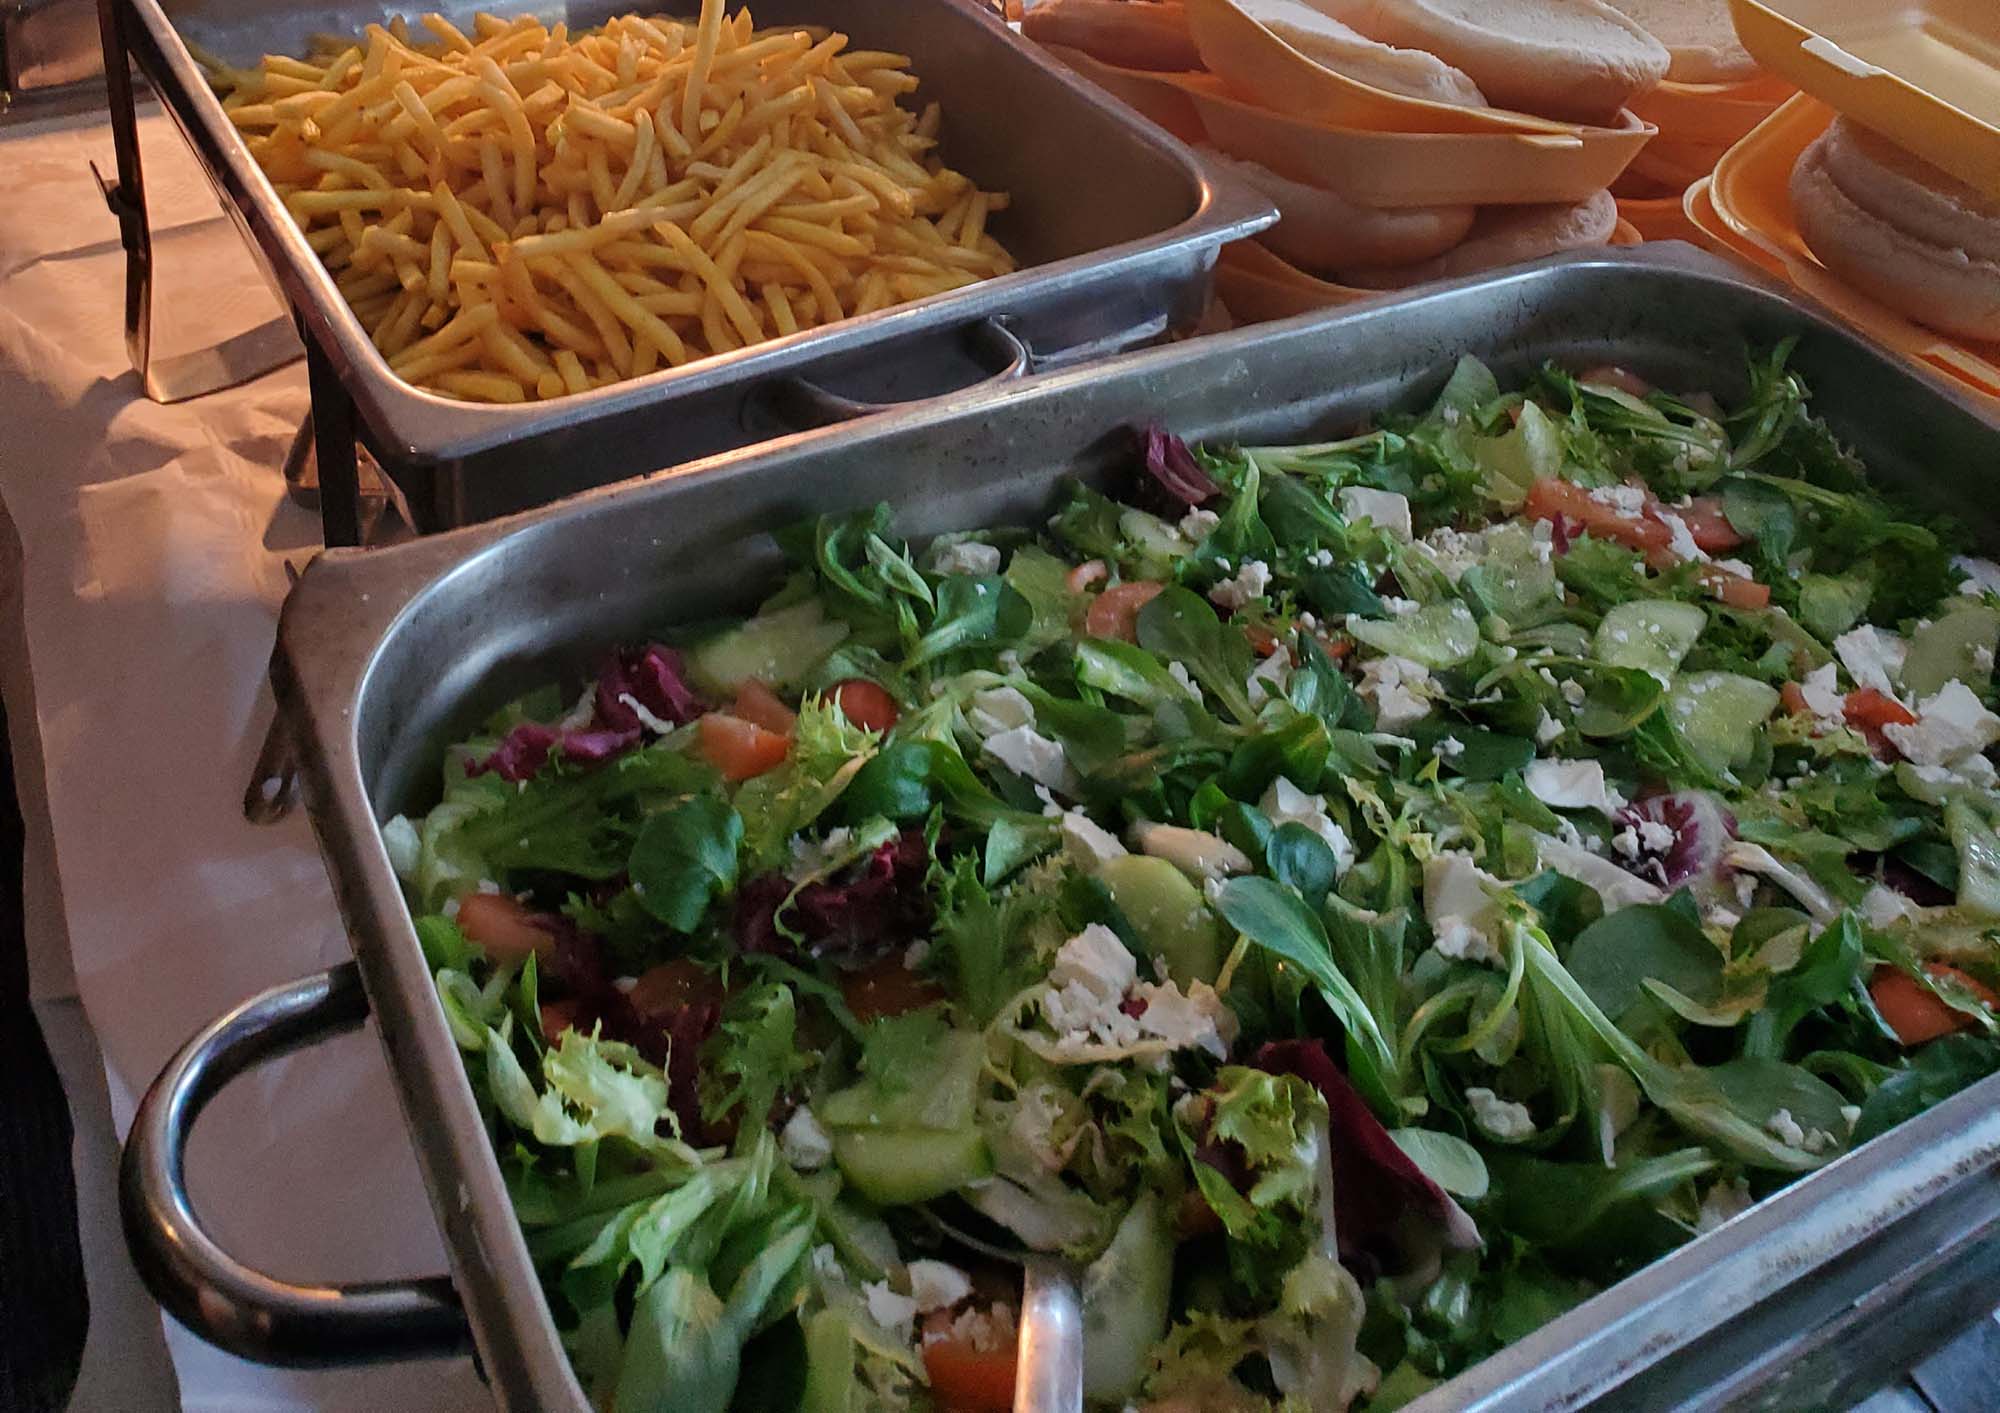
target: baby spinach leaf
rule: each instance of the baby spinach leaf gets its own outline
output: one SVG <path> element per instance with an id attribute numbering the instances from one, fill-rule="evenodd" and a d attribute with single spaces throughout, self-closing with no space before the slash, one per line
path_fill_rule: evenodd
<path id="1" fill-rule="evenodd" d="M 1822 931 L 1803 951 L 1798 964 L 1771 982 L 1763 1009 L 1751 1017 L 1744 1041 L 1746 1055 L 1775 1059 L 1783 1056 L 1785 1044 L 1796 1025 L 1815 1010 L 1832 1005 L 1849 995 L 1860 978 L 1864 957 L 1862 927 L 1853 913 L 1844 911 L 1839 920 Z"/>
<path id="2" fill-rule="evenodd" d="M 1033 624 L 1034 612 L 1026 599 L 1000 576 L 950 575 L 937 587 L 937 608 L 930 627 L 906 654 L 905 667 L 915 668 L 967 647 L 1003 645 L 1021 640 Z"/>
<path id="3" fill-rule="evenodd" d="M 1632 905 L 1609 914 L 1582 930 L 1568 952 L 1567 967 L 1576 984 L 1613 1020 L 1621 1019 L 1641 999 L 1647 978 L 1662 981 L 1681 994 L 1703 1004 L 1712 1004 L 1720 997 L 1724 958 L 1699 927 L 1678 910 L 1662 905 Z"/>
<path id="4" fill-rule="evenodd" d="M 1162 658 L 1180 661 L 1190 674 L 1240 722 L 1248 724 L 1257 716 L 1248 699 L 1245 683 L 1251 667 L 1249 643 L 1240 632 L 1226 630 L 1207 601 L 1184 588 L 1173 585 L 1144 605 L 1136 620 L 1139 645 Z"/>
<path id="5" fill-rule="evenodd" d="M 1296 889 L 1308 906 L 1318 908 L 1333 887 L 1337 873 L 1336 857 L 1329 845 L 1311 830 L 1296 822 L 1288 821 L 1278 826 L 1272 833 L 1265 851 L 1267 866 L 1272 876 L 1281 883 Z"/>
<path id="6" fill-rule="evenodd" d="M 702 793 L 648 817 L 635 840 L 627 864 L 634 891 L 648 912 L 677 931 L 688 933 L 695 931 L 713 899 L 732 889 L 737 879 L 738 849 L 745 830 L 739 813 L 719 797 Z"/>
<path id="7" fill-rule="evenodd" d="M 1958 1034 L 1935 1040 L 1913 1055 L 1905 1067 L 1886 1078 L 1863 1105 L 1850 1142 L 1860 1145 L 2000 1070 L 2000 1044 L 1980 1035 Z"/>

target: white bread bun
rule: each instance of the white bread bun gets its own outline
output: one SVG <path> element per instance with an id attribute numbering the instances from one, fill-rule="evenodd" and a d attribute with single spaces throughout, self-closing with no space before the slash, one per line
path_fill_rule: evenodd
<path id="1" fill-rule="evenodd" d="M 1021 23 L 1023 35 L 1039 43 L 1063 45 L 1118 67 L 1159 72 L 1189 72 L 1204 67 L 1189 31 L 1185 11 L 1179 0 L 1045 0 L 1027 11 Z"/>
<path id="2" fill-rule="evenodd" d="M 1604 0 L 1646 30 L 1668 50 L 1671 62 L 1665 78 L 1676 83 L 1715 84 L 1743 82 L 1757 77 L 1764 71 L 1737 38 L 1728 0 Z"/>
<path id="3" fill-rule="evenodd" d="M 1607 245 L 1617 225 L 1617 203 L 1610 193 L 1602 190 L 1575 204 L 1495 206 L 1481 207 L 1468 236 L 1461 244 L 1435 257 L 1397 265 L 1342 269 L 1341 280 L 1354 287 L 1373 289 L 1395 289 L 1500 268 L 1568 250 Z"/>
<path id="4" fill-rule="evenodd" d="M 1463 240 L 1474 223 L 1475 207 L 1460 205 L 1387 209 L 1361 206 L 1332 191 L 1292 181 L 1254 162 L 1240 160 L 1204 146 L 1204 156 L 1256 187 L 1280 209 L 1281 222 L 1257 235 L 1259 242 L 1298 269 L 1321 276 L 1343 267 L 1423 259 L 1443 253 Z"/>
<path id="5" fill-rule="evenodd" d="M 1486 96 L 1468 75 L 1421 47 L 1401 48 L 1369 38 L 1344 23 L 1299 0 L 1232 0 L 1236 8 L 1322 67 L 1386 92 L 1459 106 L 1486 106 Z"/>
<path id="6" fill-rule="evenodd" d="M 1525 112 L 1586 123 L 1604 123 L 1632 98 L 1658 85 L 1671 63 L 1666 49 L 1634 21 L 1597 0 L 1320 0 L 1362 33 L 1383 43 L 1427 50 L 1469 75 L 1492 104 Z"/>
<path id="7" fill-rule="evenodd" d="M 2000 207 L 1912 156 L 1878 164 L 1873 153 L 1880 139 L 1856 141 L 1857 130 L 1838 122 L 1803 152 L 1791 176 L 1790 190 L 1796 223 L 1813 255 L 1845 283 L 1931 329 L 1979 340 L 2000 340 Z"/>

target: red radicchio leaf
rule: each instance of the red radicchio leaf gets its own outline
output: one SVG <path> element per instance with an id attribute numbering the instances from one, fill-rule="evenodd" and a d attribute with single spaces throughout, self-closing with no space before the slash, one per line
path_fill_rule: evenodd
<path id="1" fill-rule="evenodd" d="M 907 829 L 846 871 L 846 878 L 816 881 L 799 888 L 786 912 L 787 927 L 804 940 L 811 953 L 857 967 L 890 954 L 927 933 L 933 919 L 932 903 L 923 885 L 931 860 L 922 832 Z M 778 874 L 751 880 L 739 892 L 733 928 L 739 948 L 747 952 L 790 953 L 793 944 L 777 928 L 777 913 L 793 890 L 790 881 Z"/>
<path id="2" fill-rule="evenodd" d="M 1197 507 L 1218 494 L 1219 488 L 1196 461 L 1187 443 L 1158 424 L 1151 424 L 1143 432 L 1144 463 L 1147 470 L 1169 497 L 1183 507 Z"/>
<path id="3" fill-rule="evenodd" d="M 558 749 L 565 759 L 581 765 L 596 765 L 612 759 L 637 743 L 642 733 L 636 723 L 628 730 L 602 728 L 562 730 L 539 723 L 525 722 L 513 727 L 495 750 L 482 761 L 469 764 L 466 772 L 473 777 L 492 771 L 511 783 L 531 779 L 545 764 L 552 749 Z"/>
<path id="4" fill-rule="evenodd" d="M 1696 789 L 1655 795 L 1636 801 L 1615 815 L 1616 829 L 1634 828 L 1639 838 L 1638 858 L 1626 861 L 1626 866 L 1671 890 L 1687 883 L 1699 889 L 1719 881 L 1725 848 L 1736 835 L 1736 819 L 1712 796 Z M 1663 848 L 1649 846 L 1643 824 L 1664 825 L 1673 831 L 1673 840 Z"/>
<path id="5" fill-rule="evenodd" d="M 655 644 L 638 651 L 616 654 L 601 671 L 595 693 L 596 721 L 617 730 L 639 730 L 642 718 L 624 698 L 629 697 L 655 719 L 677 725 L 693 720 L 707 708 L 686 681 L 682 657 L 677 651 Z"/>
<path id="6" fill-rule="evenodd" d="M 1268 1073 L 1296 1075 L 1320 1091 L 1329 1109 L 1336 1233 L 1341 1261 L 1367 1284 L 1379 1275 L 1403 1275 L 1435 1265 L 1440 1249 L 1464 1250 L 1478 1246 L 1481 1240 L 1474 1221 L 1401 1150 L 1317 1039 L 1268 1042 L 1256 1052 L 1251 1065 Z"/>

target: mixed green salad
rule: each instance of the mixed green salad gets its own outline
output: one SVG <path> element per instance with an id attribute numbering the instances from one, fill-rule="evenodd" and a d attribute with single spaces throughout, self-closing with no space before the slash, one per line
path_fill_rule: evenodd
<path id="1" fill-rule="evenodd" d="M 1137 1410 L 1390 1409 L 2000 1065 L 2000 787 L 1992 760 L 2000 566 L 1956 554 L 1950 533 L 1889 503 L 1813 415 L 1783 347 L 1756 362 L 1739 409 L 1652 389 L 1619 370 L 1544 370 L 1517 393 L 1465 359 L 1430 409 L 1324 445 L 1192 448 L 1154 427 L 1112 493 L 1071 483 L 1044 525 L 903 541 L 886 507 L 798 528 L 790 578 L 750 617 L 619 652 L 581 692 L 519 701 L 448 756 L 440 804 L 383 830 L 557 1321 L 590 1397 L 615 1409 L 1008 1409 L 1014 1378 L 1020 1270 L 980 1248 L 1061 1253 L 1083 1272 L 1088 1401 Z"/>

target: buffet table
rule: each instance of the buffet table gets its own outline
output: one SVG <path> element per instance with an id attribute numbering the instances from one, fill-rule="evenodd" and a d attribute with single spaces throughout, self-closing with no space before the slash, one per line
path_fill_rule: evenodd
<path id="1" fill-rule="evenodd" d="M 116 1142 L 146 1085 L 188 1033 L 249 993 L 341 960 L 348 948 L 303 814 L 262 829 L 244 822 L 238 804 L 273 709 L 263 671 L 288 573 L 317 547 L 318 517 L 287 502 L 278 469 L 307 403 L 302 363 L 228 392 L 169 408 L 143 398 L 122 346 L 119 303 L 124 271 L 116 224 L 97 192 L 88 163 L 110 167 L 110 133 L 99 116 L 0 127 L 0 169 L 9 175 L 0 224 L 0 502 L 12 533 L 0 537 L 7 618 L 0 662 L 27 832 L 27 934 L 35 1008 L 62 1073 L 77 1128 L 74 1159 L 91 1308 L 90 1337 L 73 1406 L 82 1409 L 490 1409 L 470 1362 L 340 1373 L 265 1370 L 216 1352 L 160 1316 L 128 1265 L 115 1206 Z M 347 1280 L 442 1270 L 443 1256 L 374 1037 L 357 1035 L 265 1069 L 231 1089 L 211 1110 L 189 1159 L 195 1200 L 224 1240 L 277 1274 Z M 270 319 L 277 306 L 164 116 L 149 111 L 141 123 L 159 251 L 161 338 L 170 353 Z"/>

